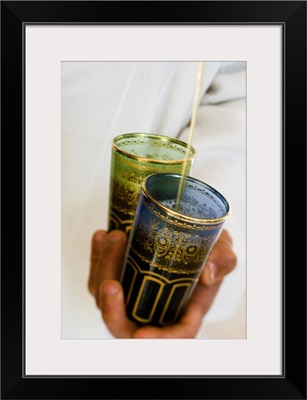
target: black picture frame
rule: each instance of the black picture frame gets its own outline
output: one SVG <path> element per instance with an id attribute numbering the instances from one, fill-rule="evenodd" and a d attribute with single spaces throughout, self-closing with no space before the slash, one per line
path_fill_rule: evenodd
<path id="1" fill-rule="evenodd" d="M 1 193 L 1 226 L 2 230 L 1 249 L 1 398 L 6 399 L 191 399 L 306 399 L 306 1 L 178 1 L 121 2 L 89 1 L 1 1 Z M 24 350 L 24 319 L 25 224 L 25 139 L 24 46 L 23 35 L 25 24 L 170 24 L 191 25 L 195 24 L 246 25 L 283 25 L 283 154 L 283 212 L 282 219 L 283 255 L 283 289 L 282 376 L 175 376 L 171 374 L 167 376 L 114 376 L 110 377 L 90 376 L 44 376 L 36 377 L 24 376 L 25 355 Z"/>

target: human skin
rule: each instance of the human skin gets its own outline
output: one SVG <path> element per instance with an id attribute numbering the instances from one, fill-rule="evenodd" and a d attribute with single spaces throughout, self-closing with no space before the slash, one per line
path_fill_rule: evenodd
<path id="1" fill-rule="evenodd" d="M 139 327 L 126 316 L 123 289 L 120 283 L 121 270 L 124 260 L 127 243 L 127 237 L 125 233 L 119 230 L 115 230 L 108 233 L 103 230 L 98 230 L 92 235 L 91 252 L 91 262 L 88 283 L 88 289 L 95 299 L 97 306 L 100 310 L 104 321 L 111 334 L 116 338 L 168 338 L 172 339 L 179 338 L 194 338 L 199 330 L 204 317 L 210 308 L 225 276 L 235 269 L 237 258 L 233 246 L 232 238 L 227 230 L 223 229 L 209 256 L 192 296 L 184 313 L 178 322 L 172 325 L 164 327 L 157 327 L 149 326 Z"/>

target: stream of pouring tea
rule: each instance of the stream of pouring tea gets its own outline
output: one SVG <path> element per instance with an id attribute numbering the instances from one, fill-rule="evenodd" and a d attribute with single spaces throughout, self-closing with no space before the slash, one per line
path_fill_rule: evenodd
<path id="1" fill-rule="evenodd" d="M 191 120 L 190 128 L 188 138 L 188 144 L 186 153 L 183 165 L 182 176 L 179 186 L 175 206 L 175 210 L 178 211 L 182 195 L 183 188 L 186 174 L 187 174 L 187 170 L 188 160 L 192 143 L 195 127 L 199 105 L 200 100 L 200 96 L 203 78 L 204 62 L 199 62 L 195 94 L 194 98 L 193 109 Z"/>

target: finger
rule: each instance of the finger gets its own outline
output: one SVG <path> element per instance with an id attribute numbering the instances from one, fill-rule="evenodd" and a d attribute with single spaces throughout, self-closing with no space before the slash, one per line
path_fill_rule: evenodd
<path id="1" fill-rule="evenodd" d="M 221 280 L 210 286 L 205 286 L 201 284 L 197 285 L 189 302 L 188 306 L 179 322 L 170 326 L 160 328 L 148 326 L 137 329 L 134 333 L 134 338 L 144 339 L 167 338 L 175 339 L 186 338 L 195 338 L 196 335 L 203 321 L 204 316 L 208 311 L 211 306 L 221 283 Z"/>
<path id="2" fill-rule="evenodd" d="M 186 309 L 181 319 L 181 323 L 186 324 L 194 324 L 198 331 L 204 317 L 211 307 L 214 300 L 222 282 L 222 279 L 210 285 L 203 285 L 200 281 L 197 285 L 193 293 Z"/>
<path id="3" fill-rule="evenodd" d="M 107 234 L 108 235 L 104 238 L 104 242 L 102 247 L 101 256 L 99 260 L 95 284 L 95 292 L 96 302 L 98 306 L 98 293 L 99 287 L 102 281 L 108 279 L 112 279 L 119 280 L 124 261 L 127 241 L 127 235 L 122 231 L 118 230 L 114 230 Z"/>
<path id="4" fill-rule="evenodd" d="M 219 238 L 215 244 L 210 254 L 200 278 L 201 282 L 206 285 L 211 285 L 217 281 L 221 280 L 234 269 L 237 263 L 237 258 L 235 253 L 232 247 L 232 238 L 226 230 L 223 230 Z"/>
<path id="5" fill-rule="evenodd" d="M 88 288 L 91 294 L 95 296 L 95 285 L 97 274 L 99 261 L 101 254 L 106 235 L 107 235 L 106 231 L 102 230 L 98 230 L 92 235 L 91 249 L 90 266 L 90 270 L 88 282 Z"/>
<path id="6" fill-rule="evenodd" d="M 232 237 L 226 229 L 223 229 L 219 237 L 218 242 L 223 242 L 225 244 L 229 244 L 229 246 L 231 246 L 233 245 L 233 241 Z"/>
<path id="7" fill-rule="evenodd" d="M 133 334 L 137 327 L 134 323 L 127 318 L 125 311 L 125 307 L 123 290 L 121 286 L 118 281 L 114 280 L 106 280 L 101 283 L 99 290 L 99 307 L 102 313 L 102 317 L 105 323 L 112 335 L 118 338 L 131 338 Z"/>

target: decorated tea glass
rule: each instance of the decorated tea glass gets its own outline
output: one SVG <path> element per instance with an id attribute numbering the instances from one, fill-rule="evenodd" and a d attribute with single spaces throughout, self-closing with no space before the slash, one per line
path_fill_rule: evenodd
<path id="1" fill-rule="evenodd" d="M 207 184 L 190 176 L 184 177 L 180 174 L 164 173 L 155 173 L 144 180 L 132 229 L 130 233 L 123 273 L 121 280 L 124 290 L 127 316 L 139 325 L 147 325 L 164 326 L 176 322 L 183 312 L 192 294 L 209 255 L 221 232 L 223 226 L 230 213 L 230 205 L 222 194 Z M 182 188 L 182 196 L 178 198 L 179 187 Z"/>
<path id="2" fill-rule="evenodd" d="M 112 154 L 110 184 L 109 215 L 108 230 L 120 229 L 129 234 L 137 205 L 143 182 L 146 177 L 154 173 L 162 172 L 181 173 L 185 161 L 187 150 L 188 152 L 186 173 L 190 174 L 196 154 L 195 149 L 182 141 L 162 135 L 146 133 L 125 133 L 114 138 L 112 148 Z"/>

